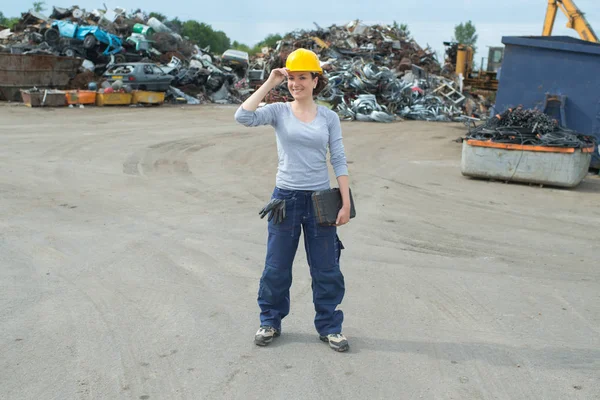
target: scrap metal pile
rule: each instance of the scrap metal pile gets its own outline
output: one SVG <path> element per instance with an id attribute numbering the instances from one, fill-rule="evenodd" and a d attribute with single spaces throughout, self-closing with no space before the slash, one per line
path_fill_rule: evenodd
<path id="1" fill-rule="evenodd" d="M 470 130 L 466 139 L 489 141 L 498 143 L 554 147 L 581 148 L 588 148 L 595 145 L 595 137 L 580 134 L 574 131 L 561 127 L 556 120 L 538 110 L 519 107 L 514 109 L 508 109 L 503 113 L 491 118 L 485 123 Z"/>
<path id="2" fill-rule="evenodd" d="M 312 31 L 295 31 L 286 35 L 274 49 L 264 48 L 262 54 L 250 57 L 244 52 L 229 50 L 217 57 L 187 40 L 170 27 L 138 10 L 128 14 L 124 9 L 86 11 L 78 7 L 64 8 L 54 7 L 50 18 L 32 11 L 24 13 L 13 31 L 5 30 L 0 32 L 0 51 L 15 54 L 51 54 L 84 59 L 81 73 L 73 79 L 68 89 L 85 89 L 92 81 L 100 85 L 112 82 L 108 72 L 114 64 L 129 62 L 152 62 L 172 77 L 166 98 L 196 104 L 205 102 L 224 103 L 240 103 L 267 78 L 273 68 L 283 67 L 288 54 L 300 47 L 308 48 L 319 54 L 328 84 L 318 97 L 318 101 L 336 111 L 342 119 L 387 122 L 400 118 L 436 121 L 456 121 L 478 109 L 479 100 L 460 92 L 455 81 L 440 75 L 441 68 L 432 49 L 420 46 L 397 26 L 374 25 L 369 27 L 357 20 L 343 26 L 334 25 L 326 29 L 319 27 Z M 290 100 L 291 96 L 285 84 L 268 94 L 266 102 Z"/>
<path id="3" fill-rule="evenodd" d="M 138 10 L 129 14 L 123 9 L 97 9 L 90 12 L 75 6 L 70 8 L 53 7 L 50 17 L 31 11 L 23 13 L 20 20 L 12 31 L 7 29 L 0 31 L 0 53 L 23 54 L 50 54 L 84 59 L 82 72 L 72 83 L 70 89 L 84 89 L 91 82 L 101 83 L 105 79 L 104 72 L 114 64 L 136 62 L 149 62 L 157 65 L 174 78 L 170 81 L 173 88 L 166 93 L 182 98 L 177 93 L 184 92 L 189 102 L 196 103 L 208 101 L 220 103 L 240 103 L 249 92 L 244 70 L 229 66 L 224 58 L 217 59 L 206 49 L 201 49 L 155 18 Z"/>
<path id="4" fill-rule="evenodd" d="M 287 35 L 278 45 L 276 49 L 254 59 L 254 69 L 264 68 L 266 77 L 272 69 L 284 66 L 287 55 L 298 47 L 307 48 L 317 53 L 323 62 L 324 76 L 330 81 L 318 97 L 319 101 L 337 112 L 341 119 L 367 121 L 388 122 L 400 118 L 439 121 L 457 121 L 463 116 L 466 96 L 459 92 L 454 81 L 438 75 L 442 69 L 433 52 L 430 48 L 424 49 L 397 27 L 377 25 L 367 26 L 358 21 L 354 21 L 344 26 L 332 26 L 327 29 L 318 27 L 313 31 L 297 31 Z M 289 100 L 291 96 L 285 85 L 281 86 L 267 97 L 268 102 Z"/>

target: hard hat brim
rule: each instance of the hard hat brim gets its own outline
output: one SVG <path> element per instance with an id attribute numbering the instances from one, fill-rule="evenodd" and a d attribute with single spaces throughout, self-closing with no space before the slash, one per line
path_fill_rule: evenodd
<path id="1" fill-rule="evenodd" d="M 307 72 L 323 74 L 323 70 L 322 69 L 318 70 L 314 70 L 300 69 L 293 69 L 287 68 L 289 72 Z"/>

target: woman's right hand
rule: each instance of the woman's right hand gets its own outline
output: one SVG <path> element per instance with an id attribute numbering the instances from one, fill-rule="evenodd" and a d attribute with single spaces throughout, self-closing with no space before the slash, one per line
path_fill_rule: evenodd
<path id="1" fill-rule="evenodd" d="M 270 75 L 268 79 L 271 82 L 276 86 L 280 84 L 289 76 L 287 68 L 279 68 L 271 70 Z"/>
<path id="2" fill-rule="evenodd" d="M 273 89 L 280 84 L 289 76 L 287 68 L 278 68 L 271 71 L 269 76 L 265 83 L 258 88 L 248 99 L 246 99 L 242 105 L 242 109 L 253 112 L 256 111 L 260 104 L 268 93 Z"/>

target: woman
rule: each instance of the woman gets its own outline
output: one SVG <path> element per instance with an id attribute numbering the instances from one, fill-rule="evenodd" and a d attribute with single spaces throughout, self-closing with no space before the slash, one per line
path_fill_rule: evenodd
<path id="1" fill-rule="evenodd" d="M 270 203 L 261 211 L 264 217 L 269 212 L 267 253 L 265 267 L 260 281 L 258 297 L 261 325 L 255 336 L 255 344 L 265 346 L 281 333 L 281 321 L 288 315 L 290 308 L 289 290 L 292 282 L 292 265 L 299 241 L 301 228 L 304 233 L 304 243 L 312 280 L 313 300 L 316 313 L 314 324 L 321 340 L 328 343 L 335 351 L 345 351 L 349 349 L 348 341 L 342 333 L 343 312 L 338 309 L 345 292 L 344 278 L 340 270 L 339 261 L 342 245 L 337 235 L 336 228 L 349 222 L 351 209 L 347 166 L 339 118 L 336 113 L 323 106 L 318 106 L 313 99 L 327 84 L 316 53 L 305 49 L 298 49 L 290 54 L 286 61 L 286 68 L 274 69 L 266 82 L 239 107 L 235 114 L 236 121 L 246 126 L 270 125 L 275 128 L 279 161 L 275 187 Z M 317 224 L 310 196 L 315 191 L 331 188 L 327 165 L 327 151 L 329 147 L 330 157 L 341 193 L 343 205 L 338 214 L 335 226 L 322 226 Z M 270 104 L 258 109 L 260 103 L 268 92 L 283 82 L 286 78 L 289 91 L 295 99 L 291 102 Z"/>

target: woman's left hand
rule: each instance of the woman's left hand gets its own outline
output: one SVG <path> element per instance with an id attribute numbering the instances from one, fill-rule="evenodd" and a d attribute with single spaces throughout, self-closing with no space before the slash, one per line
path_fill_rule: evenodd
<path id="1" fill-rule="evenodd" d="M 338 215 L 336 221 L 335 226 L 340 226 L 348 223 L 350 219 L 350 208 L 348 208 L 342 207 L 338 213 Z"/>

